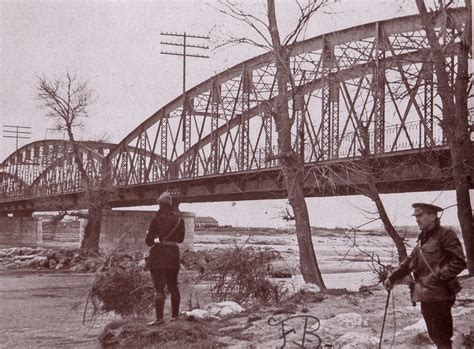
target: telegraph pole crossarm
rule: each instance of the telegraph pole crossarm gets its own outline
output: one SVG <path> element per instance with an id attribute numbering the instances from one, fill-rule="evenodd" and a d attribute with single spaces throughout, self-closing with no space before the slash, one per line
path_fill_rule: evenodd
<path id="1" fill-rule="evenodd" d="M 31 127 L 15 125 L 3 125 L 3 138 L 14 138 L 16 141 L 16 150 L 18 150 L 18 140 L 21 139 L 30 139 L 31 137 Z"/>
<path id="2" fill-rule="evenodd" d="M 187 42 L 187 39 L 210 40 L 210 36 L 196 35 L 185 33 L 179 33 L 161 32 L 160 35 L 164 36 L 180 38 L 182 39 L 182 42 L 161 41 L 162 45 L 182 47 L 184 51 L 180 52 L 161 51 L 160 53 L 167 55 L 179 56 L 183 57 L 183 97 L 186 91 L 186 57 L 203 58 L 210 58 L 209 56 L 196 53 L 188 53 L 186 49 L 209 50 L 209 46 L 198 44 L 192 44 Z"/>
<path id="3" fill-rule="evenodd" d="M 190 122 L 186 116 L 186 110 L 185 106 L 186 102 L 186 57 L 203 58 L 210 58 L 209 56 L 197 53 L 188 53 L 186 49 L 205 50 L 209 50 L 209 46 L 198 44 L 191 44 L 187 42 L 187 39 L 204 40 L 209 40 L 210 36 L 194 35 L 185 32 L 183 33 L 177 33 L 161 32 L 160 34 L 163 36 L 181 38 L 182 42 L 161 41 L 162 45 L 182 47 L 182 52 L 161 51 L 160 53 L 166 55 L 178 56 L 183 57 L 183 74 L 182 78 L 183 114 L 182 112 L 183 128 L 182 137 L 185 149 L 189 146 L 187 136 L 190 126 Z"/>

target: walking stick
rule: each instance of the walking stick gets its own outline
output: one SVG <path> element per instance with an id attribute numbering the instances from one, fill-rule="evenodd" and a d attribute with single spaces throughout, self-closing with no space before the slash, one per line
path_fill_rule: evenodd
<path id="1" fill-rule="evenodd" d="M 379 344 L 379 349 L 381 349 L 383 337 L 384 328 L 386 319 L 387 311 L 388 308 L 391 291 L 389 288 L 388 293 L 385 308 L 383 320 L 381 332 Z"/>

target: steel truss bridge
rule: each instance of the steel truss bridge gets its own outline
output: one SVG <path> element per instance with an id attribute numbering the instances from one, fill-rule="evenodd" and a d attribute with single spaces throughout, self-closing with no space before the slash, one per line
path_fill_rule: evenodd
<path id="1" fill-rule="evenodd" d="M 439 122 L 442 118 L 436 76 L 429 58 L 431 53 L 419 16 L 409 16 L 359 26 L 311 38 L 294 44 L 292 48 L 291 67 L 297 91 L 289 103 L 294 117 L 292 132 L 294 149 L 304 161 L 307 196 L 354 194 L 364 182 L 363 176 L 350 174 L 344 169 L 360 162 L 360 149 L 363 142 L 357 124 L 367 125 L 370 142 L 370 159 L 381 192 L 415 191 L 453 188 L 449 153 Z M 173 100 L 144 121 L 117 144 L 81 142 L 78 147 L 88 175 L 97 187 L 106 185 L 111 207 L 154 203 L 155 196 L 165 190 L 175 191 L 182 202 L 275 198 L 284 197 L 285 191 L 278 164 L 274 156 L 278 151 L 274 122 L 267 108 L 277 94 L 276 69 L 269 53 L 248 60 L 212 77 Z M 84 183 L 72 157 L 72 146 L 68 141 L 44 140 L 25 145 L 6 158 L 0 168 L 0 213 L 84 207 Z M 437 18 L 436 27 L 445 51 L 450 73 L 453 78 L 457 63 L 458 36 L 470 14 L 462 7 Z"/>

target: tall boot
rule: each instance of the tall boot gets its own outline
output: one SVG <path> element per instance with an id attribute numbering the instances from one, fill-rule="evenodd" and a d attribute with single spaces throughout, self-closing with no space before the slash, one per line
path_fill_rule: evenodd
<path id="1" fill-rule="evenodd" d="M 177 290 L 172 293 L 171 294 L 171 302 L 172 318 L 176 319 L 179 315 L 180 303 L 180 299 L 181 299 L 179 290 Z"/>
<path id="2" fill-rule="evenodd" d="M 163 324 L 164 323 L 163 314 L 164 313 L 165 295 L 162 293 L 156 293 L 154 298 L 155 312 L 156 316 L 156 320 L 149 323 L 147 324 L 151 326 Z"/>

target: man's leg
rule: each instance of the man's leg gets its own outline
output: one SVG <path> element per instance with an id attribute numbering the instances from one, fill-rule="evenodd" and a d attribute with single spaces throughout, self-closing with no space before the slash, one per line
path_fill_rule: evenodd
<path id="1" fill-rule="evenodd" d="M 452 346 L 451 338 L 453 334 L 453 322 L 451 313 L 451 309 L 455 301 L 441 301 L 439 302 L 421 302 L 421 306 L 422 314 L 425 320 L 430 337 L 438 348 L 445 348 L 450 349 Z"/>
<path id="2" fill-rule="evenodd" d="M 171 300 L 172 318 L 176 318 L 179 316 L 180 300 L 181 299 L 178 284 L 178 275 L 179 271 L 178 269 L 175 269 L 171 270 L 167 270 L 166 277 L 166 279 L 168 290 L 171 294 Z"/>
<path id="3" fill-rule="evenodd" d="M 150 270 L 151 274 L 153 283 L 155 290 L 155 294 L 154 298 L 156 319 L 155 321 L 149 323 L 149 325 L 155 325 L 159 324 L 163 322 L 164 305 L 166 297 L 164 292 L 164 288 L 166 283 L 166 275 L 165 270 L 155 270 Z"/>

